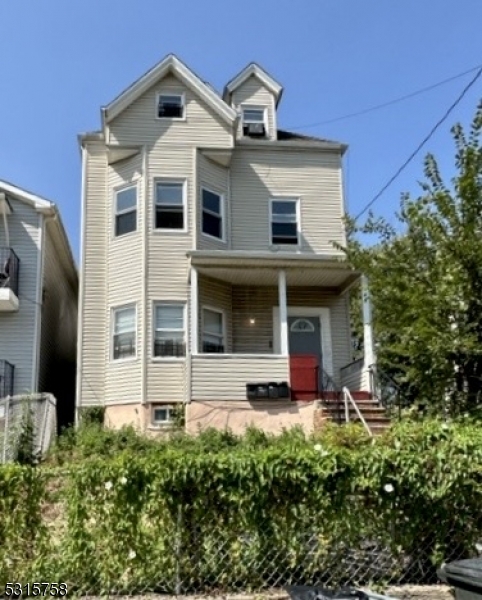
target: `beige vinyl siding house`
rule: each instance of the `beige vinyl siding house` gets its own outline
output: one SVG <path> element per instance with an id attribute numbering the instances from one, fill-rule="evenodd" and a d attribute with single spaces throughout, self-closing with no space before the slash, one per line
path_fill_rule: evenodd
<path id="1" fill-rule="evenodd" d="M 74 261 L 58 211 L 53 203 L 7 182 L 0 180 L 0 397 L 45 392 L 53 393 L 58 401 L 59 424 L 72 423 L 75 392 L 75 376 L 78 278 Z"/>
<path id="2" fill-rule="evenodd" d="M 344 245 L 342 171 L 343 144 L 281 131 L 277 127 L 277 108 L 282 92 L 281 86 L 258 65 L 249 65 L 218 94 L 175 56 L 169 55 L 102 110 L 102 130 L 79 137 L 83 151 L 83 220 L 77 392 L 77 409 L 94 404 L 106 406 L 106 422 L 113 426 L 131 423 L 143 430 L 163 430 L 173 406 L 189 403 L 187 429 L 208 425 L 206 402 L 218 416 L 230 413 L 235 405 L 242 415 L 254 408 L 247 396 L 247 384 L 275 382 L 291 387 L 291 400 L 285 398 L 278 422 L 285 424 L 297 406 L 305 424 L 307 412 L 298 405 L 292 356 L 315 355 L 319 369 L 316 386 L 328 377 L 340 388 L 344 384 L 342 368 L 352 361 L 348 292 L 360 275 L 351 270 L 333 243 Z"/>

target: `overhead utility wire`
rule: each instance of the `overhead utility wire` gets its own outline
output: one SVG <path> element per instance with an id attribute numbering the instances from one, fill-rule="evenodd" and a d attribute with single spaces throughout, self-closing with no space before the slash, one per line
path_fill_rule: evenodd
<path id="1" fill-rule="evenodd" d="M 453 76 L 426 87 L 389 101 L 355 112 L 327 120 L 305 125 L 288 127 L 288 129 L 306 129 L 337 122 L 347 119 L 366 114 L 401 102 L 421 94 L 432 90 L 445 84 L 458 79 L 481 68 L 482 64 L 479 65 Z"/>
<path id="2" fill-rule="evenodd" d="M 470 89 L 480 77 L 482 74 L 482 66 L 476 74 L 464 88 L 455 101 L 451 105 L 440 120 L 435 125 L 428 134 L 416 148 L 402 165 L 374 197 L 370 200 L 359 214 L 355 217 L 355 221 L 367 211 L 381 196 L 409 164 L 436 131 L 444 122 Z"/>

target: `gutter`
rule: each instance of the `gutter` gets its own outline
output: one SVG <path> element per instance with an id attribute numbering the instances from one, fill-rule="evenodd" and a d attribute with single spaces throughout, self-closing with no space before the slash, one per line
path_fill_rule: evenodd
<path id="1" fill-rule="evenodd" d="M 211 251 L 197 250 L 195 251 L 191 250 L 186 253 L 188 257 L 193 259 L 220 260 L 224 261 L 236 259 L 253 260 L 264 260 L 270 262 L 290 261 L 301 262 L 307 262 L 315 264 L 324 263 L 329 263 L 336 264 L 336 266 L 343 267 L 349 265 L 343 255 L 339 254 L 321 254 L 309 255 L 298 253 L 289 253 L 284 251 L 276 252 L 263 252 L 255 253 L 248 251 L 231 251 L 217 250 Z"/>

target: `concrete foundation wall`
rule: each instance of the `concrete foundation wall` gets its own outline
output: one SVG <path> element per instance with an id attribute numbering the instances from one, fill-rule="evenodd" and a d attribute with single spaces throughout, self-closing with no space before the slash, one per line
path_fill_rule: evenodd
<path id="1" fill-rule="evenodd" d="M 186 429 L 188 433 L 194 434 L 209 427 L 213 427 L 221 430 L 229 429 L 236 434 L 243 434 L 248 426 L 253 426 L 261 429 L 268 433 L 279 434 L 284 430 L 296 426 L 301 426 L 307 434 L 314 432 L 314 417 L 317 410 L 315 402 L 299 402 L 270 400 L 265 402 L 261 401 L 214 401 L 192 402 L 186 406 Z"/>

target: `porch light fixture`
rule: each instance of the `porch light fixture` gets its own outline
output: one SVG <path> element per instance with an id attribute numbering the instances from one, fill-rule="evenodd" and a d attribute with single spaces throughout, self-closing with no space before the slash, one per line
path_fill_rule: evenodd
<path id="1" fill-rule="evenodd" d="M 251 317 L 249 320 L 249 324 L 252 325 L 254 325 L 256 321 L 255 318 Z"/>

